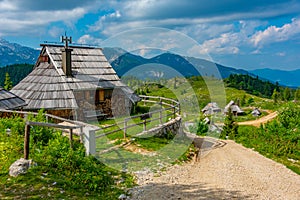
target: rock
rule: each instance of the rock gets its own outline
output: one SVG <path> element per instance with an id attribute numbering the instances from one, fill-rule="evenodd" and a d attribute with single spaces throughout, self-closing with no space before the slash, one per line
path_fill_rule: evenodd
<path id="1" fill-rule="evenodd" d="M 126 200 L 127 198 L 128 197 L 124 194 L 122 194 L 117 198 L 120 200 Z"/>
<path id="2" fill-rule="evenodd" d="M 29 168 L 32 164 L 32 160 L 27 160 L 23 158 L 20 159 L 16 161 L 10 166 L 9 171 L 9 175 L 15 177 L 21 174 L 25 174 L 28 170 Z"/>

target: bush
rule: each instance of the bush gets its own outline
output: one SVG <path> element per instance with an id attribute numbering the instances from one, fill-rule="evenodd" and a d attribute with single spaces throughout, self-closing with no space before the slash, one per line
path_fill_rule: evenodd
<path id="1" fill-rule="evenodd" d="M 281 162 L 297 173 L 299 173 L 300 169 L 300 165 L 296 163 L 293 163 L 287 159 L 300 160 L 300 126 L 299 122 L 300 118 L 300 109 L 296 106 L 292 104 L 287 104 L 279 113 L 278 120 L 274 120 L 259 128 L 248 126 L 242 126 L 238 128 L 238 134 L 235 139 L 247 147 L 253 148 L 262 154 L 272 158 Z"/>
<path id="2" fill-rule="evenodd" d="M 13 196 L 35 198 L 33 199 L 47 198 L 51 197 L 56 199 L 68 198 L 66 199 L 81 198 L 106 199 L 116 199 L 121 193 L 125 193 L 121 188 L 130 187 L 134 184 L 133 178 L 129 175 L 112 170 L 101 163 L 95 158 L 91 156 L 86 156 L 84 146 L 77 141 L 73 141 L 73 148 L 70 148 L 70 143 L 68 138 L 63 136 L 57 131 L 43 127 L 38 127 L 39 131 L 37 136 L 35 131 L 32 131 L 32 138 L 35 134 L 35 140 L 31 140 L 30 147 L 30 153 L 29 158 L 33 160 L 37 165 L 35 167 L 31 167 L 26 175 L 15 178 L 11 178 L 8 174 L 9 166 L 15 161 L 23 156 L 24 132 L 25 124 L 23 119 L 17 117 L 8 119 L 0 119 L 0 183 L 1 197 L 5 198 Z M 31 120 L 45 120 L 43 114 L 39 114 L 38 117 L 27 117 Z M 8 127 L 12 130 L 10 134 L 5 133 Z M 123 180 L 122 182 L 117 184 L 119 180 Z M 47 137 L 42 134 L 46 133 Z"/>
<path id="3" fill-rule="evenodd" d="M 207 134 L 208 130 L 208 125 L 204 123 L 206 122 L 203 121 L 203 118 L 201 121 L 201 119 L 197 121 L 196 121 L 195 125 L 189 127 L 189 131 L 192 133 L 196 133 L 196 135 L 203 136 L 205 136 Z"/>

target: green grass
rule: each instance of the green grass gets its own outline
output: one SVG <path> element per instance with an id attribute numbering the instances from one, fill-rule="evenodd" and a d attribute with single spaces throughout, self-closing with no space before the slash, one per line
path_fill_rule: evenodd
<path id="1" fill-rule="evenodd" d="M 110 166 L 117 170 L 133 172 L 131 171 L 138 171 L 146 169 L 149 169 L 155 172 L 172 164 L 182 162 L 191 159 L 188 155 L 193 148 L 191 147 L 192 141 L 186 138 L 182 138 L 177 136 L 172 139 L 153 137 L 141 139 L 136 137 L 132 144 L 140 148 L 146 149 L 151 152 L 146 155 L 136 152 L 132 152 L 127 150 L 123 148 L 119 148 L 99 155 L 97 157 L 101 162 L 105 163 Z"/>
<path id="2" fill-rule="evenodd" d="M 116 199 L 120 194 L 125 193 L 124 188 L 131 187 L 134 183 L 133 177 L 127 174 L 121 173 L 113 169 L 106 166 L 93 157 L 89 156 L 85 156 L 84 146 L 77 141 L 73 141 L 73 149 L 71 149 L 68 138 L 61 136 L 61 133 L 50 130 L 36 128 L 36 134 L 40 129 L 45 134 L 51 133 L 53 135 L 48 138 L 47 145 L 44 145 L 40 142 L 34 143 L 33 137 L 35 132 L 32 132 L 30 148 L 30 154 L 29 158 L 35 162 L 36 166 L 31 167 L 27 174 L 19 176 L 15 178 L 8 175 L 9 167 L 12 163 L 23 156 L 23 148 L 24 140 L 23 136 L 24 130 L 24 121 L 20 118 L 12 119 L 0 119 L 0 146 L 1 150 L 0 159 L 0 198 L 3 199 L 92 199 Z M 11 133 L 8 135 L 5 130 L 11 128 Z"/>
<path id="3" fill-rule="evenodd" d="M 271 122 L 264 128 L 258 128 L 250 126 L 239 126 L 238 135 L 235 139 L 237 142 L 242 144 L 248 148 L 253 148 L 261 154 L 267 157 L 283 164 L 295 172 L 300 174 L 300 162 L 299 164 L 300 156 L 300 152 L 299 139 L 297 142 L 297 133 L 294 134 L 290 131 L 285 130 L 277 125 L 273 125 L 277 122 Z M 292 162 L 290 159 L 296 160 L 296 162 Z M 283 130 L 283 134 L 279 133 Z M 276 126 L 274 131 L 273 126 Z"/>
<path id="4" fill-rule="evenodd" d="M 244 109 L 245 114 L 243 115 L 238 116 L 234 116 L 234 120 L 237 122 L 249 121 L 258 119 L 267 115 L 268 115 L 268 113 L 264 111 L 261 111 L 262 114 L 260 116 L 256 117 L 251 114 L 252 110 L 253 109 Z"/>

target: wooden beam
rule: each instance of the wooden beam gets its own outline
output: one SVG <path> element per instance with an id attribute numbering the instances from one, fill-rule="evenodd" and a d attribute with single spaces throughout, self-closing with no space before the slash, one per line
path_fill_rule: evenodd
<path id="1" fill-rule="evenodd" d="M 30 136 L 30 125 L 27 125 L 26 123 L 25 128 L 24 143 L 24 159 L 28 160 L 29 156 L 29 152 Z"/>
<path id="2" fill-rule="evenodd" d="M 71 125 L 73 126 L 63 125 L 50 123 L 38 122 L 33 122 L 30 121 L 26 122 L 26 125 L 38 126 L 49 127 L 63 129 L 76 129 L 81 127 L 83 126 L 77 125 Z"/>

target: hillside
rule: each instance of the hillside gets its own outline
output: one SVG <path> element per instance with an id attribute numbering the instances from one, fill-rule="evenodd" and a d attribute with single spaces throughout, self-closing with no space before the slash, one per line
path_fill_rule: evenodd
<path id="1" fill-rule="evenodd" d="M 25 119 L 16 116 L 9 118 L 0 118 L 0 147 L 1 151 L 0 158 L 0 199 L 113 199 L 117 199 L 120 195 L 125 193 L 124 189 L 133 185 L 133 179 L 131 175 L 119 172 L 106 166 L 93 157 L 85 155 L 85 149 L 83 145 L 75 135 L 71 149 L 68 137 L 62 136 L 62 131 L 44 127 L 34 127 L 33 129 L 35 134 L 31 135 L 30 144 L 30 153 L 29 158 L 34 161 L 27 174 L 16 177 L 11 177 L 8 172 L 12 163 L 24 156 L 23 151 L 24 137 Z M 27 120 L 33 121 L 46 122 L 46 118 L 41 111 L 37 116 L 28 115 Z M 7 129 L 12 130 L 7 134 Z"/>
<path id="2" fill-rule="evenodd" d="M 260 77 L 271 80 L 275 82 L 277 82 L 281 85 L 283 85 L 291 87 L 299 87 L 300 85 L 300 78 L 299 80 L 300 74 L 300 70 L 286 71 L 282 70 L 278 70 L 265 68 L 266 69 L 261 69 L 251 70 L 250 72 L 259 76 Z"/>
<path id="3" fill-rule="evenodd" d="M 154 57 L 148 59 L 137 55 L 132 54 L 118 48 L 104 48 L 104 53 L 107 58 L 119 76 L 127 75 L 135 76 L 141 79 L 145 79 L 150 78 L 150 79 L 163 78 L 169 79 L 178 76 L 182 76 L 186 77 L 203 75 L 201 76 L 212 76 L 225 78 L 232 74 L 248 74 L 248 71 L 228 67 L 209 61 L 202 59 L 195 58 L 191 57 L 183 57 L 179 55 L 170 53 L 164 53 Z M 216 71 L 217 68 L 220 73 L 219 75 Z"/>
<path id="4" fill-rule="evenodd" d="M 11 43 L 5 40 L 0 38 L 0 67 L 7 66 L 5 65 L 19 64 L 26 63 L 30 64 L 34 64 L 39 54 L 39 50 L 35 50 L 35 49 L 23 46 L 16 43 Z"/>

